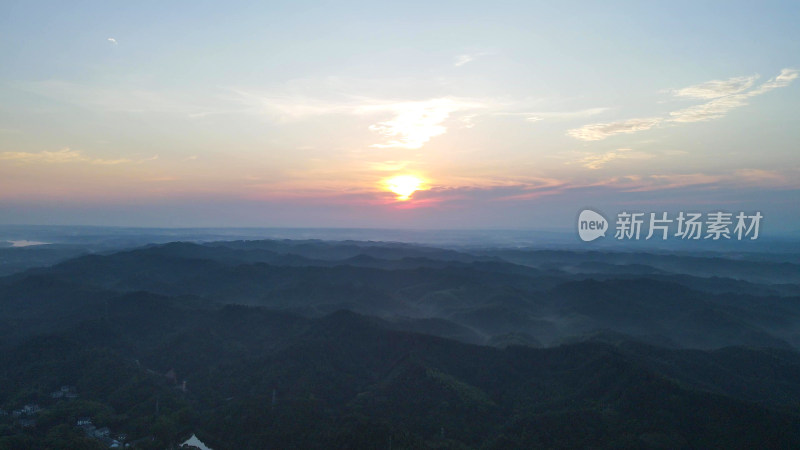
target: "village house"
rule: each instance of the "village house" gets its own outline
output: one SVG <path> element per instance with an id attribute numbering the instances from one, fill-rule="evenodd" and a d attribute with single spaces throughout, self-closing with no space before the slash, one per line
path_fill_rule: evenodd
<path id="1" fill-rule="evenodd" d="M 69 399 L 73 399 L 78 397 L 75 387 L 69 386 L 62 386 L 59 390 L 55 391 L 50 394 L 53 399 L 59 399 L 64 398 Z"/>
<path id="2" fill-rule="evenodd" d="M 36 424 L 36 420 L 32 418 L 22 418 L 17 420 L 17 424 L 22 427 L 25 428 L 30 428 L 35 426 Z"/>
<path id="3" fill-rule="evenodd" d="M 21 408 L 13 411 L 12 416 L 16 418 L 23 416 L 33 415 L 39 412 L 41 409 L 38 404 L 27 404 Z"/>
<path id="4" fill-rule="evenodd" d="M 77 426 L 81 427 L 83 426 L 92 425 L 92 419 L 87 417 L 82 417 L 77 420 Z"/>
<path id="5" fill-rule="evenodd" d="M 210 450 L 212 450 L 201 441 L 197 437 L 196 435 L 192 434 L 192 436 L 184 442 L 180 444 L 179 448 L 184 449 Z"/>
<path id="6" fill-rule="evenodd" d="M 123 443 L 127 439 L 127 435 L 123 433 L 118 434 L 116 437 L 111 438 L 111 430 L 107 427 L 97 428 L 93 423 L 91 418 L 85 417 L 80 417 L 77 422 L 77 426 L 81 428 L 87 437 L 96 439 L 98 440 L 110 448 L 121 448 Z"/>
<path id="7" fill-rule="evenodd" d="M 38 413 L 41 409 L 39 405 L 34 403 L 35 404 L 29 404 L 25 405 L 22 409 L 25 415 L 32 415 Z"/>

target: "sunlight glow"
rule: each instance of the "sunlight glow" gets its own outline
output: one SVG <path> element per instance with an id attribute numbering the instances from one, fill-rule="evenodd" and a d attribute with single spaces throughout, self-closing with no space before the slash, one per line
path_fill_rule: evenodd
<path id="1" fill-rule="evenodd" d="M 410 199 L 411 195 L 422 188 L 423 181 L 418 177 L 411 175 L 400 175 L 388 179 L 384 181 L 386 188 L 397 195 L 396 199 L 400 201 L 406 201 Z"/>

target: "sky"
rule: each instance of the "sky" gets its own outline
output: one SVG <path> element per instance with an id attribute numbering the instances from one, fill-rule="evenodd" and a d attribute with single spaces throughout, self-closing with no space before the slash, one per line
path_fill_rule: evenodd
<path id="1" fill-rule="evenodd" d="M 606 211 L 761 211 L 767 231 L 800 234 L 800 35 L 798 2 L 416 2 L 319 2 L 99 1 L 51 2 L 6 0 L 0 4 L 0 224 L 50 224 L 200 227 L 205 226 L 569 229 L 582 207 Z"/>

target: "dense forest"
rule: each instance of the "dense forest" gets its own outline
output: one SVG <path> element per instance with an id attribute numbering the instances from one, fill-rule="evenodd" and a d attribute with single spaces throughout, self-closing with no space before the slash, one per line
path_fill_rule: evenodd
<path id="1" fill-rule="evenodd" d="M 194 434 L 212 449 L 339 448 L 343 449 L 674 448 L 797 448 L 800 443 L 800 269 L 797 262 L 747 256 L 552 251 L 488 248 L 460 251 L 413 245 L 375 242 L 269 241 L 181 242 L 73 257 L 49 267 L 29 268 L 25 264 L 0 280 L 0 449 L 107 448 L 114 445 L 156 449 L 173 448 Z"/>

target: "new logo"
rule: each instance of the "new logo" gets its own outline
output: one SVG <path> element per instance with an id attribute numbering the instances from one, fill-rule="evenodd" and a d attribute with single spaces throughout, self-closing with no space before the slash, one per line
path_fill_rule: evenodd
<path id="1" fill-rule="evenodd" d="M 592 241 L 602 236 L 604 237 L 608 228 L 608 221 L 600 214 L 590 209 L 586 209 L 581 211 L 578 218 L 578 233 L 581 240 L 587 242 Z"/>

